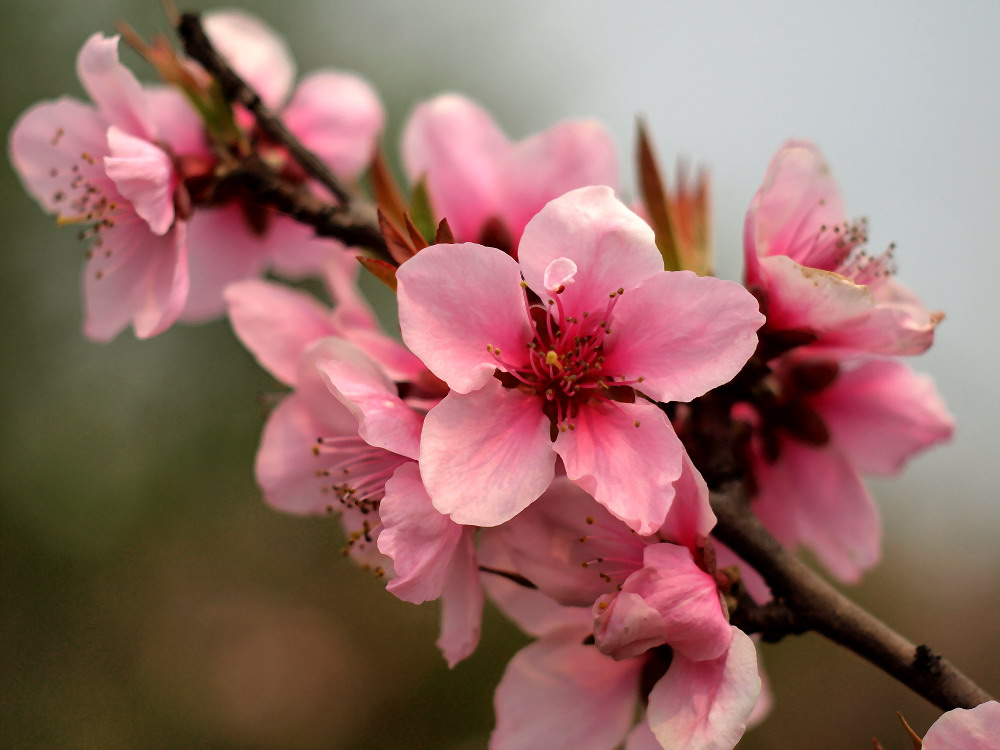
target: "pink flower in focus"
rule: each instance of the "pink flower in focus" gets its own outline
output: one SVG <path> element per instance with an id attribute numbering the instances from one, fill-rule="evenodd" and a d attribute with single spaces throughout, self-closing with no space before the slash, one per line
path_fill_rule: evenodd
<path id="1" fill-rule="evenodd" d="M 509 250 L 514 254 L 526 224 L 546 203 L 571 190 L 592 185 L 618 186 L 618 172 L 614 144 L 608 132 L 598 122 L 587 120 L 562 122 L 517 144 L 512 144 L 483 109 L 463 96 L 448 93 L 419 105 L 408 119 L 402 138 L 402 154 L 408 177 L 415 182 L 425 177 L 434 212 L 448 221 L 458 241 L 470 241 Z"/>
<path id="2" fill-rule="evenodd" d="M 204 14 L 205 31 L 228 62 L 261 96 L 267 105 L 279 112 L 289 130 L 344 180 L 354 180 L 372 159 L 384 116 L 380 100 L 369 84 L 355 75 L 331 70 L 314 71 L 305 77 L 292 92 L 296 66 L 283 39 L 258 19 L 241 11 L 224 11 Z M 182 317 L 189 322 L 214 318 L 226 308 L 221 292 L 231 282 L 258 277 L 269 267 L 292 279 L 319 273 L 328 254 L 345 252 L 340 242 L 316 237 L 312 229 L 270 208 L 256 204 L 250 197 L 230 190 L 214 190 L 203 196 L 195 192 L 197 210 L 190 222 L 189 241 L 192 289 Z M 243 109 L 237 110 L 237 122 L 251 134 L 258 155 L 280 168 L 287 181 L 302 182 L 305 178 L 283 149 L 256 130 L 252 116 Z M 201 157 L 209 157 L 198 169 L 210 170 L 211 156 L 203 145 Z M 321 187 L 311 183 L 311 188 L 322 193 Z"/>
<path id="3" fill-rule="evenodd" d="M 836 185 L 818 147 L 808 142 L 789 141 L 776 154 L 746 216 L 744 238 L 746 286 L 761 297 L 769 330 L 804 332 L 815 336 L 817 345 L 884 354 L 919 354 L 932 344 L 935 326 L 944 317 L 925 308 L 913 294 L 894 280 L 893 247 L 880 256 L 870 256 L 862 249 L 868 237 L 865 221 L 849 222 Z"/>
<path id="4" fill-rule="evenodd" d="M 649 227 L 615 199 L 610 187 L 578 189 L 549 203 L 526 227 L 517 262 L 499 250 L 474 244 L 430 246 L 402 265 L 397 273 L 401 329 L 408 347 L 453 390 L 427 416 L 421 438 L 421 474 L 435 507 L 461 525 L 494 526 L 510 519 L 536 499 L 551 483 L 557 454 L 563 460 L 568 476 L 639 533 L 648 534 L 664 523 L 685 454 L 664 412 L 643 397 L 658 401 L 687 401 L 731 379 L 757 346 L 755 332 L 763 321 L 754 299 L 739 285 L 686 272 L 665 273 Z M 547 305 L 530 304 L 528 289 Z"/>
<path id="5" fill-rule="evenodd" d="M 954 709 L 943 714 L 929 729 L 923 739 L 923 750 L 1000 750 L 1000 703 L 989 701 L 971 709 Z"/>
<path id="6" fill-rule="evenodd" d="M 830 351 L 803 347 L 772 362 L 772 373 L 748 417 L 756 428 L 751 453 L 755 495 L 750 506 L 772 533 L 786 546 L 808 545 L 833 574 L 845 582 L 854 582 L 879 560 L 881 533 L 878 511 L 860 475 L 890 476 L 898 473 L 909 458 L 927 448 L 950 439 L 955 425 L 931 380 L 894 359 L 869 356 L 832 356 Z"/>
<path id="7" fill-rule="evenodd" d="M 175 210 L 175 195 L 179 182 L 173 155 L 165 147 L 171 126 L 185 121 L 175 110 L 186 106 L 178 98 L 158 97 L 154 103 L 129 70 L 120 64 L 117 51 L 118 37 L 107 38 L 95 33 L 84 45 L 77 58 L 78 76 L 96 106 L 65 98 L 36 105 L 22 115 L 10 135 L 10 157 L 27 189 L 48 213 L 56 214 L 60 223 L 78 223 L 86 225 L 81 237 L 90 240 L 83 280 L 85 316 L 84 331 L 89 338 L 106 342 L 131 323 L 139 338 L 151 337 L 167 329 L 181 313 L 189 287 L 185 217 Z"/>

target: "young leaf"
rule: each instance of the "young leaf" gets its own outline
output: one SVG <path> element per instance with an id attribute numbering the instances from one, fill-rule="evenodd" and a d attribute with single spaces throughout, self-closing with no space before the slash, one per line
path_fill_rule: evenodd
<path id="1" fill-rule="evenodd" d="M 356 256 L 356 259 L 370 272 L 377 278 L 385 284 L 394 292 L 397 290 L 397 286 L 396 273 L 397 267 L 378 259 L 361 256 Z"/>
<path id="2" fill-rule="evenodd" d="M 423 238 L 427 241 L 434 237 L 436 225 L 429 195 L 427 191 L 425 179 L 421 178 L 414 186 L 411 196 L 409 211 L 413 223 Z"/>
<path id="3" fill-rule="evenodd" d="M 670 270 L 681 270 L 667 202 L 667 195 L 644 123 L 640 119 L 637 123 L 637 146 L 636 155 L 640 185 L 640 192 L 651 226 L 654 231 L 656 244 L 664 259 L 665 269 Z"/>

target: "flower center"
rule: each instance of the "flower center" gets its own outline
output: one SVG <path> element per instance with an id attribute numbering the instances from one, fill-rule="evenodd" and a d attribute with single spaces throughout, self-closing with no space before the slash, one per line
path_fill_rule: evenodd
<path id="1" fill-rule="evenodd" d="M 823 225 L 812 238 L 790 254 L 803 265 L 836 273 L 849 279 L 860 285 L 869 286 L 877 285 L 895 273 L 894 252 L 896 244 L 890 244 L 887 250 L 878 256 L 870 255 L 864 247 L 868 240 L 867 220 L 861 219 L 851 223 L 832 226 Z"/>
<path id="2" fill-rule="evenodd" d="M 321 481 L 319 491 L 334 498 L 340 505 L 350 508 L 355 508 L 364 515 L 377 511 L 379 502 L 385 495 L 385 484 L 398 467 L 411 460 L 381 448 L 373 447 L 356 435 L 350 436 L 318 437 L 311 450 L 319 463 L 314 472 Z M 338 509 L 335 504 L 329 504 L 326 510 L 331 513 Z"/>
<path id="3" fill-rule="evenodd" d="M 524 301 L 533 336 L 532 340 L 526 344 L 526 364 L 516 364 L 506 360 L 499 348 L 488 344 L 487 349 L 502 370 L 497 376 L 505 386 L 515 388 L 544 399 L 546 412 L 560 431 L 573 430 L 581 406 L 591 402 L 634 401 L 635 393 L 632 387 L 644 381 L 641 376 L 633 381 L 605 370 L 604 344 L 611 330 L 614 309 L 625 290 L 621 288 L 610 293 L 606 307 L 602 310 L 584 312 L 578 317 L 567 315 L 559 295 L 564 288 L 556 289 L 554 298 L 548 300 L 548 307 L 528 302 L 526 283 L 522 282 Z"/>

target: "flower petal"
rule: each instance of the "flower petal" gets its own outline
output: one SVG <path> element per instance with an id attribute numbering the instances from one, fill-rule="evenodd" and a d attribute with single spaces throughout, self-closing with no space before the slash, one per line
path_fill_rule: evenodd
<path id="1" fill-rule="evenodd" d="M 467 98 L 454 94 L 447 94 L 420 104 L 409 117 L 402 136 L 402 158 L 408 176 L 413 183 L 424 177 L 436 215 L 447 219 L 456 237 L 461 241 L 478 240 L 482 226 L 487 219 L 501 214 L 501 196 L 499 184 L 500 165 L 511 150 L 510 144 L 486 111 Z"/>
<path id="2" fill-rule="evenodd" d="M 13 127 L 10 138 L 10 158 L 27 190 L 47 212 L 74 215 L 81 212 L 70 206 L 78 196 L 77 184 L 111 189 L 113 195 L 103 195 L 109 200 L 114 200 L 114 186 L 105 176 L 102 157 L 107 153 L 107 121 L 92 107 L 70 98 L 63 98 L 55 101 L 37 104 L 22 114 Z"/>
<path id="3" fill-rule="evenodd" d="M 451 668 L 472 654 L 477 646 L 480 638 L 483 601 L 483 594 L 473 542 L 474 529 L 466 527 L 463 531 L 453 556 L 447 581 L 441 595 L 441 631 L 436 643 Z"/>
<path id="4" fill-rule="evenodd" d="M 971 709 L 954 709 L 943 714 L 929 729 L 923 739 L 923 750 L 997 750 L 1000 736 L 1000 703 L 992 700 Z"/>
<path id="5" fill-rule="evenodd" d="M 658 401 L 689 401 L 730 380 L 739 372 L 757 346 L 756 330 L 765 322 L 756 300 L 741 285 L 711 277 L 700 277 L 688 271 L 657 273 L 623 295 L 614 310 L 611 333 L 605 346 L 606 358 L 603 370 L 632 379 L 644 378 L 637 388 Z"/>
<path id="6" fill-rule="evenodd" d="M 482 583 L 491 600 L 504 616 L 530 636 L 541 637 L 555 630 L 572 627 L 579 633 L 581 641 L 592 631 L 593 618 L 590 612 L 590 601 L 586 606 L 576 607 L 562 606 L 538 589 L 529 588 L 500 575 L 484 572 L 481 576 Z M 496 571 L 516 572 L 516 567 L 497 532 L 504 529 L 506 525 L 493 529 L 481 530 L 479 534 L 478 558 L 481 564 Z"/>
<path id="7" fill-rule="evenodd" d="M 317 367 L 331 391 L 352 413 L 359 421 L 359 435 L 369 444 L 414 459 L 418 458 L 422 416 L 411 408 L 398 396 L 396 386 L 365 354 L 346 340 L 331 340 L 326 350 L 332 357 L 318 362 Z"/>
<path id="8" fill-rule="evenodd" d="M 755 283 L 752 271 L 758 258 L 775 255 L 785 255 L 804 263 L 813 239 L 823 226 L 834 227 L 844 223 L 846 215 L 837 186 L 821 153 L 814 144 L 804 141 L 787 141 L 772 159 L 763 183 L 752 201 L 746 217 L 744 244 L 747 257 L 748 283 Z"/>
<path id="9" fill-rule="evenodd" d="M 629 566 L 623 560 L 632 561 L 635 570 L 642 566 L 642 545 L 627 526 L 613 517 L 586 492 L 564 476 L 558 476 L 537 501 L 506 523 L 496 528 L 482 532 L 482 537 L 494 540 L 508 558 L 513 570 L 527 578 L 543 592 L 565 606 L 591 607 L 595 599 L 614 588 L 601 577 L 603 566 L 592 563 L 599 558 L 614 558 L 616 569 Z"/>
<path id="10" fill-rule="evenodd" d="M 435 245 L 423 250 L 400 267 L 397 273 L 400 324 L 404 341 L 431 371 L 459 393 L 468 393 L 483 386 L 499 366 L 487 345 L 500 350 L 502 358 L 516 366 L 527 361 L 527 345 L 532 339 L 526 312 L 520 275 L 516 262 L 502 251 L 473 244 Z"/>
<path id="11" fill-rule="evenodd" d="M 188 243 L 191 272 L 191 289 L 183 314 L 184 321 L 199 322 L 217 317 L 227 308 L 223 290 L 231 284 L 258 277 L 263 274 L 266 250 L 261 237 L 250 229 L 245 215 L 238 205 L 234 203 L 217 208 L 199 208 L 192 216 L 188 225 Z"/>
<path id="12" fill-rule="evenodd" d="M 178 319 L 187 297 L 189 278 L 185 241 L 186 227 L 180 222 L 167 234 L 160 236 L 151 233 L 148 225 L 136 217 L 126 216 L 100 231 L 100 243 L 85 267 L 83 284 L 85 313 L 84 333 L 90 338 L 101 341 L 110 340 L 131 321 L 137 337 L 147 338 L 163 332 Z"/>
<path id="13" fill-rule="evenodd" d="M 147 86 L 143 87 L 150 119 L 157 124 L 159 139 L 167 143 L 174 154 L 185 157 L 192 156 L 215 160 L 209 146 L 204 124 L 200 116 L 183 94 L 178 89 L 167 86 Z"/>
<path id="14" fill-rule="evenodd" d="M 864 571 L 872 567 L 880 557 L 881 528 L 877 508 L 856 471 L 845 457 L 831 446 L 819 449 L 788 440 L 782 440 L 778 461 L 772 464 L 758 458 L 754 463 L 754 476 L 759 492 L 750 506 L 764 524 L 785 546 L 807 545 L 835 576 L 847 583 L 857 582 Z"/>
<path id="15" fill-rule="evenodd" d="M 852 364 L 842 363 L 840 373 L 832 385 L 815 396 L 810 404 L 823 418 L 837 447 L 860 472 L 891 476 L 900 471 L 907 460 L 915 454 L 933 445 L 950 439 L 954 430 L 954 422 L 930 378 L 914 373 L 903 362 L 887 359 L 866 359 Z"/>
<path id="16" fill-rule="evenodd" d="M 567 193 L 545 205 L 526 226 L 517 253 L 526 283 L 544 300 L 549 298 L 544 281 L 545 272 L 554 260 L 564 258 L 576 263 L 575 283 L 560 295 L 568 316 L 579 316 L 585 312 L 602 315 L 609 302 L 609 294 L 620 288 L 630 290 L 649 277 L 663 271 L 663 259 L 656 247 L 652 229 L 619 201 L 610 187 L 585 187 Z"/>
<path id="17" fill-rule="evenodd" d="M 107 132 L 109 156 L 104 157 L 105 171 L 123 197 L 130 201 L 136 213 L 146 221 L 154 234 L 163 235 L 170 229 L 175 217 L 173 193 L 176 179 L 171 158 L 161 149 L 150 142 L 130 135 L 113 126 Z"/>
<path id="18" fill-rule="evenodd" d="M 257 359 L 260 364 L 279 380 L 294 387 L 300 360 L 307 347 L 319 339 L 334 335 L 336 331 L 329 318 L 327 311 L 310 296 L 280 284 L 249 279 L 226 287 L 225 297 L 229 307 L 229 317 L 236 335 Z"/>
<path id="19" fill-rule="evenodd" d="M 378 549 L 393 560 L 396 577 L 387 584 L 387 589 L 401 599 L 417 604 L 440 597 L 448 579 L 453 556 L 463 539 L 463 527 L 434 509 L 423 485 L 417 465 L 411 462 L 400 467 L 386 484 L 385 495 L 379 506 L 379 514 L 383 527 L 378 540 Z"/>
<path id="20" fill-rule="evenodd" d="M 647 714 L 650 727 L 663 748 L 683 748 L 687 750 L 733 750 L 745 731 L 747 720 L 757 702 L 760 686 L 755 647 L 751 639 L 733 626 L 731 644 L 727 653 L 717 659 L 702 661 L 693 661 L 680 654 L 675 653 L 671 666 L 650 692 Z"/>
<path id="21" fill-rule="evenodd" d="M 682 459 L 682 475 L 674 484 L 675 495 L 663 525 L 658 531 L 658 536 L 662 539 L 684 545 L 693 552 L 697 548 L 705 545 L 705 541 L 716 523 L 716 517 L 711 509 L 707 484 L 685 450 Z"/>
<path id="22" fill-rule="evenodd" d="M 610 402 L 586 405 L 575 419 L 575 429 L 560 433 L 555 444 L 555 450 L 563 460 L 567 474 L 613 514 L 641 535 L 650 535 L 662 525 L 674 495 L 673 483 L 680 477 L 684 450 L 665 415 L 654 405 L 646 403 L 627 404 Z"/>
<path id="23" fill-rule="evenodd" d="M 656 646 L 668 644 L 678 653 L 697 661 L 717 658 L 726 651 L 732 638 L 726 616 L 723 612 L 715 579 L 696 565 L 689 550 L 685 547 L 661 542 L 645 547 L 643 567 L 627 577 L 619 593 L 608 595 L 594 606 L 596 644 L 601 651 L 619 660 L 637 656 Z"/>
<path id="24" fill-rule="evenodd" d="M 120 63 L 118 55 L 119 36 L 106 37 L 97 32 L 89 38 L 78 55 L 76 63 L 78 77 L 100 112 L 110 124 L 115 125 L 131 135 L 149 141 L 154 141 L 158 134 L 147 109 L 148 105 L 140 83 L 130 71 Z"/>
<path id="25" fill-rule="evenodd" d="M 384 117 L 382 105 L 371 85 L 356 75 L 333 71 L 315 71 L 301 80 L 282 116 L 289 130 L 299 138 L 302 143 L 320 157 L 340 178 L 353 179 L 371 163 L 378 135 L 382 128 Z"/>
<path id="26" fill-rule="evenodd" d="M 267 106 L 273 109 L 277 108 L 286 100 L 295 77 L 295 64 L 285 40 L 258 18 L 242 11 L 228 10 L 206 13 L 201 20 L 212 43 L 240 77 L 256 91 Z"/>
<path id="27" fill-rule="evenodd" d="M 435 507 L 458 523 L 479 526 L 496 526 L 512 518 L 542 494 L 553 479 L 555 458 L 549 437 L 550 421 L 542 412 L 538 398 L 502 387 L 498 381 L 492 380 L 479 390 L 466 395 L 451 392 L 426 415 L 420 444 L 420 462 L 423 479 Z"/>
<path id="28" fill-rule="evenodd" d="M 508 665 L 495 694 L 494 703 L 497 722 L 489 743 L 490 750 L 537 750 L 541 748 L 572 748 L 576 750 L 611 750 L 621 743 L 630 727 L 638 698 L 638 682 L 643 660 L 616 662 L 590 646 L 583 646 L 578 631 L 571 629 L 553 633 L 518 652 Z"/>
<path id="29" fill-rule="evenodd" d="M 544 132 L 516 144 L 503 164 L 500 174 L 500 186 L 502 194 L 503 216 L 516 239 L 530 220 L 550 201 L 574 189 L 595 185 L 604 185 L 616 190 L 618 186 L 618 168 L 614 142 L 610 134 L 602 124 L 592 120 L 560 122 Z"/>
<path id="30" fill-rule="evenodd" d="M 265 426 L 256 458 L 256 477 L 267 503 L 275 509 L 294 514 L 325 514 L 330 512 L 336 502 L 330 495 L 322 492 L 323 481 L 317 477 L 317 472 L 325 468 L 326 457 L 316 455 L 313 451 L 318 436 L 330 434 L 329 427 L 316 417 L 306 399 L 298 394 L 292 394 L 284 399 L 272 412 Z"/>

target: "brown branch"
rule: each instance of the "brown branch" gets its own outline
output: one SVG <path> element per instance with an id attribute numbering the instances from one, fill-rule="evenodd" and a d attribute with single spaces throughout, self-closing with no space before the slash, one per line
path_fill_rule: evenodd
<path id="1" fill-rule="evenodd" d="M 227 63 L 214 47 L 205 32 L 198 13 L 183 13 L 176 27 L 188 55 L 202 65 L 218 82 L 227 101 L 244 105 L 254 116 L 257 124 L 266 135 L 284 146 L 302 169 L 324 186 L 336 197 L 338 204 L 332 205 L 318 198 L 306 189 L 289 183 L 270 167 L 254 157 L 245 158 L 226 179 L 240 178 L 261 200 L 313 228 L 320 235 L 341 240 L 348 244 L 369 247 L 388 259 L 386 246 L 380 231 L 375 208 L 343 183 L 321 159 L 303 145 L 276 114 L 265 105 L 259 96 Z"/>
<path id="2" fill-rule="evenodd" d="M 932 653 L 928 647 L 915 645 L 843 595 L 774 539 L 751 513 L 740 491 L 731 489 L 712 494 L 712 507 L 719 519 L 713 534 L 762 574 L 782 604 L 794 613 L 797 624 L 806 626 L 868 660 L 944 711 L 956 708 L 972 708 L 993 698 L 944 659 Z"/>

